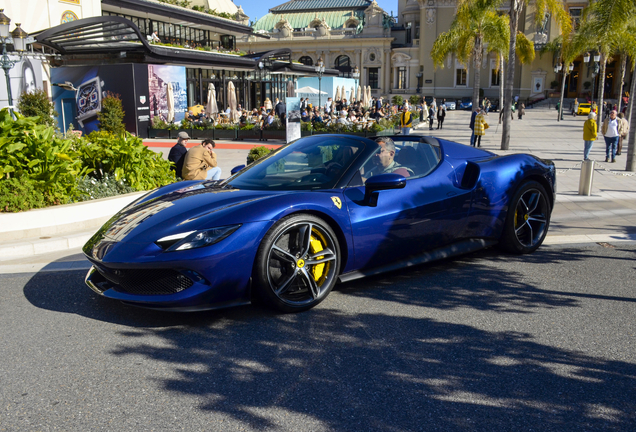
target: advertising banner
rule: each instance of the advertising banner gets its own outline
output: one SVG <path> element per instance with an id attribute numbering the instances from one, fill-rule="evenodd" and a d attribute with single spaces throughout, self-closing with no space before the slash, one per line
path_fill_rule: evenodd
<path id="1" fill-rule="evenodd" d="M 98 130 L 99 124 L 97 117 L 101 111 L 103 98 L 109 93 L 116 95 L 121 99 L 124 112 L 124 123 L 127 131 L 137 134 L 135 91 L 133 80 L 133 65 L 129 64 L 113 65 L 78 67 L 63 67 L 51 69 L 51 83 L 64 84 L 66 88 L 52 86 L 53 100 L 56 110 L 59 114 L 58 123 L 61 130 L 66 131 L 72 123 L 74 130 L 80 130 L 86 133 Z"/>
<path id="2" fill-rule="evenodd" d="M 287 141 L 288 143 L 301 137 L 301 126 L 300 103 L 300 97 L 286 97 L 286 104 L 287 112 L 286 133 Z"/>

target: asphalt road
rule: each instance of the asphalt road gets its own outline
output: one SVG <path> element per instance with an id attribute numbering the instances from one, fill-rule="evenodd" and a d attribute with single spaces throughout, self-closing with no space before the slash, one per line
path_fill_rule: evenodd
<path id="1" fill-rule="evenodd" d="M 603 430 L 632 431 L 636 428 L 636 288 L 636 242 L 605 245 L 545 246 L 531 256 L 500 255 L 496 249 L 338 286 L 320 306 L 302 314 L 280 315 L 255 306 L 206 313 L 170 314 L 133 308 L 97 296 L 83 285 L 83 271 L 3 275 L 0 279 L 0 430 L 123 431 L 177 430 L 200 431 L 599 431 Z"/>

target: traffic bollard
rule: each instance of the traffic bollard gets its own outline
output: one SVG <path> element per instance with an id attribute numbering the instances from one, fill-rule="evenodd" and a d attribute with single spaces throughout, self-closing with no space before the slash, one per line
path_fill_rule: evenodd
<path id="1" fill-rule="evenodd" d="M 581 195 L 590 196 L 593 182 L 594 166 L 595 160 L 586 160 L 582 162 L 580 179 L 579 184 L 579 189 L 578 194 Z"/>

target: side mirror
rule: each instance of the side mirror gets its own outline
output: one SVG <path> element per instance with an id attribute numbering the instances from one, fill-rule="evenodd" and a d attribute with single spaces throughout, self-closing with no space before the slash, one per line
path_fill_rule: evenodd
<path id="1" fill-rule="evenodd" d="M 235 174 L 244 168 L 245 168 L 246 165 L 239 165 L 231 169 L 231 175 L 233 175 Z"/>
<path id="2" fill-rule="evenodd" d="M 377 206 L 378 192 L 382 190 L 400 189 L 406 187 L 406 179 L 403 175 L 388 173 L 390 174 L 381 174 L 368 179 L 365 184 L 365 193 L 364 204 L 373 207 Z"/>

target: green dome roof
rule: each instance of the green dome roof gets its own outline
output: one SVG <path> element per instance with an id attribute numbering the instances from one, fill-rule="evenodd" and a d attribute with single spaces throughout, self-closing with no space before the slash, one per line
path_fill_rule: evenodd
<path id="1" fill-rule="evenodd" d="M 253 26 L 254 31 L 262 30 L 272 32 L 278 22 L 283 18 L 287 20 L 293 29 L 310 27 L 308 26 L 315 18 L 324 19 L 331 29 L 339 29 L 343 27 L 352 14 L 362 23 L 364 18 L 364 10 L 343 10 L 313 11 L 277 14 L 269 13 L 257 21 Z"/>

